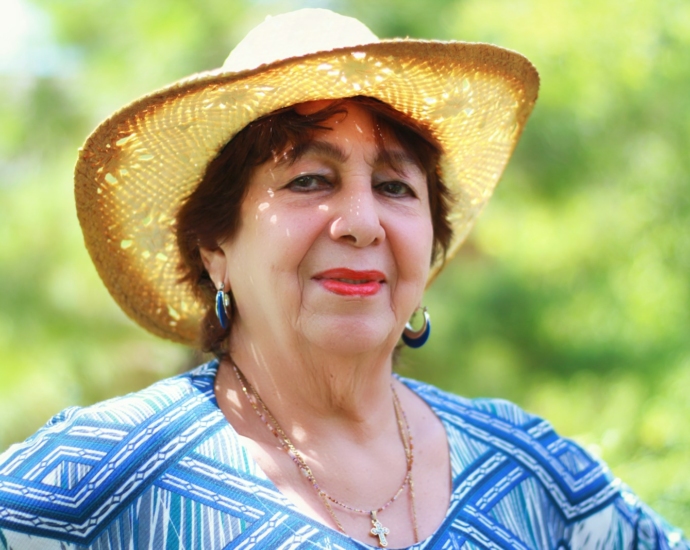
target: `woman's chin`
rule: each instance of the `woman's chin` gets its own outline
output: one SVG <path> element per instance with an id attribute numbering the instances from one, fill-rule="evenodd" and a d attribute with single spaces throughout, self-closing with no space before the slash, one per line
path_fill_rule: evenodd
<path id="1" fill-rule="evenodd" d="M 314 324 L 308 327 L 304 327 L 304 335 L 313 345 L 337 355 L 356 355 L 381 350 L 395 345 L 390 343 L 392 327 L 388 323 L 375 321 L 371 319 L 323 319 L 315 320 Z"/>

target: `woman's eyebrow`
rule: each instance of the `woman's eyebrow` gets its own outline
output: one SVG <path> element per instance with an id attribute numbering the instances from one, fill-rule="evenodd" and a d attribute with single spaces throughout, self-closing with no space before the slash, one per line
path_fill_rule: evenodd
<path id="1" fill-rule="evenodd" d="M 383 165 L 388 166 L 400 174 L 404 173 L 406 168 L 412 167 L 425 174 L 425 171 L 414 156 L 404 149 L 384 149 L 379 150 L 378 154 L 375 161 L 375 165 Z"/>
<path id="2" fill-rule="evenodd" d="M 278 160 L 278 164 L 288 163 L 293 164 L 299 159 L 308 155 L 320 156 L 339 163 L 347 161 L 349 155 L 342 149 L 336 145 L 325 141 L 312 140 L 301 144 L 296 145 L 287 150 Z M 423 172 L 416 158 L 404 149 L 388 149 L 380 148 L 374 161 L 374 165 L 385 165 L 390 167 L 399 172 L 404 171 L 406 167 L 413 167 Z"/>
<path id="3" fill-rule="evenodd" d="M 390 164 L 394 166 L 409 164 L 416 166 L 418 166 L 417 160 L 409 153 L 403 149 L 380 149 L 376 159 L 376 164 Z"/>

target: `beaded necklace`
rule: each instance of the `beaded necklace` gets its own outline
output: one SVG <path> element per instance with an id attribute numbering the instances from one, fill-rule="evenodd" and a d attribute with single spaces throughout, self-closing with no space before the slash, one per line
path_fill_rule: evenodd
<path id="1" fill-rule="evenodd" d="M 390 534 L 390 529 L 382 525 L 377 516 L 395 502 L 402 493 L 405 487 L 409 487 L 410 502 L 413 522 L 413 531 L 416 544 L 419 540 L 414 488 L 412 473 L 413 457 L 413 443 L 408 422 L 396 391 L 391 384 L 395 414 L 406 457 L 406 474 L 400 486 L 396 492 L 387 502 L 377 509 L 369 511 L 351 506 L 333 497 L 320 487 L 312 471 L 257 392 L 234 362 L 230 360 L 231 364 L 245 396 L 256 413 L 262 421 L 278 440 L 282 447 L 296 465 L 300 471 L 309 481 L 324 505 L 328 513 L 333 520 L 339 531 L 346 534 L 345 530 L 336 515 L 330 503 L 332 503 L 352 512 L 369 516 L 372 524 L 369 534 L 378 538 L 379 545 L 384 548 L 388 546 L 386 535 Z"/>

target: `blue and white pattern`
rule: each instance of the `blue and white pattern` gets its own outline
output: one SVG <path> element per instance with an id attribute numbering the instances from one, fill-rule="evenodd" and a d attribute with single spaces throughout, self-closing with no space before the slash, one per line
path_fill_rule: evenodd
<path id="1" fill-rule="evenodd" d="M 301 514 L 276 488 L 247 452 L 217 406 L 212 388 L 219 364 L 214 361 L 180 376 L 160 382 L 145 390 L 83 409 L 71 408 L 59 414 L 34 436 L 0 454 L 0 548 L 5 550 L 244 549 L 248 548 L 361 550 L 369 547 Z M 433 536 L 413 547 L 420 549 L 690 549 L 690 544 L 611 476 L 606 468 L 571 441 L 559 437 L 548 423 L 503 400 L 465 400 L 416 381 L 402 380 L 431 406 L 446 427 L 451 454 L 453 492 L 446 518 Z"/>

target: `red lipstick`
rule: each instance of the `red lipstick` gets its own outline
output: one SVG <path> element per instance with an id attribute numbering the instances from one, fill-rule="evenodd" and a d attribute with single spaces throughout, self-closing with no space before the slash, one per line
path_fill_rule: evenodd
<path id="1" fill-rule="evenodd" d="M 338 295 L 349 296 L 371 296 L 376 294 L 380 290 L 381 286 L 385 281 L 385 276 L 382 272 L 374 270 L 357 271 L 346 268 L 336 268 L 319 273 L 312 278 L 316 280 L 327 290 Z"/>

